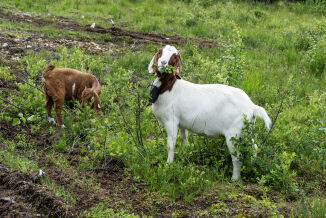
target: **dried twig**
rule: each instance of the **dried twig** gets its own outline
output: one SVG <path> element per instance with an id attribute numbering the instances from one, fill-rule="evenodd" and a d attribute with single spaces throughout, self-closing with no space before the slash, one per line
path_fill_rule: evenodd
<path id="1" fill-rule="evenodd" d="M 278 117 L 281 112 L 282 108 L 286 93 L 286 91 L 285 91 L 282 97 L 280 105 L 277 113 L 275 117 L 272 122 L 272 125 L 266 136 L 261 144 L 261 145 L 265 145 L 264 144 L 267 140 L 275 124 L 275 121 L 276 123 Z"/>

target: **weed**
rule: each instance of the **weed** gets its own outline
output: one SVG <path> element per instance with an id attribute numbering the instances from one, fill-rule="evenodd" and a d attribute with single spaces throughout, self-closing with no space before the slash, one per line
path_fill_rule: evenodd
<path id="1" fill-rule="evenodd" d="M 72 204 L 76 204 L 76 196 L 75 196 L 71 193 L 65 189 L 65 187 L 61 185 L 58 185 L 52 182 L 49 178 L 46 177 L 41 179 L 41 183 L 47 186 L 54 191 L 54 192 L 58 197 L 62 197 L 64 200 L 64 201 L 68 202 Z"/>
<path id="2" fill-rule="evenodd" d="M 310 199 L 308 198 L 299 204 L 299 209 L 297 210 L 292 210 L 292 215 L 298 217 L 318 217 L 322 218 L 326 217 L 326 201 L 325 199 L 315 198 Z"/>
<path id="3" fill-rule="evenodd" d="M 17 169 L 21 170 L 26 173 L 32 174 L 38 172 L 38 166 L 32 161 L 31 161 L 27 158 L 18 156 L 17 154 L 4 150 L 0 150 L 0 162 L 8 166 L 13 169 Z M 4 141 L 6 146 L 12 147 L 13 145 L 8 141 Z M 7 143 L 11 144 L 11 146 L 7 144 Z"/>
<path id="4" fill-rule="evenodd" d="M 132 214 L 128 214 L 126 211 L 122 210 L 118 212 L 116 212 L 111 208 L 106 208 L 105 203 L 102 202 L 98 204 L 89 211 L 85 211 L 84 214 L 87 217 L 120 217 L 135 218 L 139 217 L 139 216 Z"/>

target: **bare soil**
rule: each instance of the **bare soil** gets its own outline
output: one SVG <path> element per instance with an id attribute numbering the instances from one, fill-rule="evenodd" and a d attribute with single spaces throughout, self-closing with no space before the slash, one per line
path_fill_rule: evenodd
<path id="1" fill-rule="evenodd" d="M 70 39 L 60 38 L 50 38 L 40 34 L 34 33 L 29 33 L 29 36 L 21 36 L 19 37 L 9 33 L 0 33 L 0 48 L 1 52 L 7 56 L 11 56 L 19 54 L 24 54 L 28 50 L 41 51 L 39 50 L 46 49 L 51 51 L 55 51 L 59 46 L 65 46 L 69 48 L 76 46 L 81 48 L 88 53 L 93 53 L 97 54 L 99 53 L 104 54 L 109 53 L 113 53 L 112 48 L 116 46 L 111 43 L 104 43 L 92 41 L 83 41 Z"/>
<path id="2" fill-rule="evenodd" d="M 11 217 L 18 214 L 19 215 L 29 214 L 34 215 L 52 216 L 59 217 L 66 216 L 70 217 L 76 214 L 73 207 L 67 204 L 61 199 L 54 194 L 53 191 L 46 187 L 36 183 L 31 180 L 30 176 L 24 174 L 20 171 L 10 171 L 10 169 L 0 164 L 0 186 L 3 190 L 0 197 L 4 203 L 0 204 L 1 208 L 0 209 L 4 215 Z M 13 209 L 17 207 L 17 210 Z M 14 200 L 17 199 L 17 202 Z"/>
<path id="3" fill-rule="evenodd" d="M 139 32 L 121 29 L 117 27 L 113 27 L 107 28 L 96 25 L 93 29 L 90 25 L 84 25 L 79 23 L 78 21 L 54 15 L 48 14 L 46 18 L 38 16 L 32 13 L 14 12 L 9 11 L 4 8 L 0 9 L 0 18 L 6 19 L 11 21 L 29 23 L 36 26 L 47 26 L 52 25 L 59 29 L 64 29 L 69 30 L 90 32 L 93 33 L 110 34 L 114 38 L 119 41 L 121 37 L 129 39 L 129 43 L 136 44 L 142 43 L 165 44 L 184 44 L 190 41 L 199 45 L 200 46 L 206 46 L 208 47 L 217 46 L 217 42 L 212 41 L 208 39 L 192 39 L 186 38 L 179 36 L 168 36 L 164 34 L 150 33 Z"/>

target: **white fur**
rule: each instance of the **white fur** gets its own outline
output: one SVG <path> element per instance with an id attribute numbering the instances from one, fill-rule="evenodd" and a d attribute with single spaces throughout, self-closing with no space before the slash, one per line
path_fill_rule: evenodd
<path id="1" fill-rule="evenodd" d="M 263 118 L 266 126 L 269 129 L 271 125 L 271 121 L 266 112 L 263 108 L 254 104 L 250 99 L 245 92 L 240 89 L 225 85 L 219 84 L 195 84 L 181 79 L 176 81 L 171 91 L 167 91 L 160 95 L 156 102 L 152 106 L 152 110 L 161 125 L 164 125 L 167 131 L 168 138 L 167 142 L 168 152 L 168 157 L 167 162 L 170 163 L 174 161 L 174 150 L 177 136 L 178 128 L 180 128 L 181 138 L 185 139 L 187 134 L 187 130 L 200 134 L 213 137 L 224 135 L 226 139 L 227 145 L 232 157 L 233 167 L 233 171 L 232 180 L 238 180 L 240 177 L 240 172 L 241 164 L 238 158 L 239 152 L 236 151 L 231 141 L 231 137 L 239 138 L 241 135 L 241 131 L 244 125 L 244 115 L 246 115 L 248 120 L 254 120 L 256 116 Z M 156 78 L 153 85 L 160 87 L 159 78 Z M 258 147 L 253 145 L 254 148 Z"/>
<path id="2" fill-rule="evenodd" d="M 165 46 L 164 46 L 162 51 L 162 55 L 158 60 L 158 61 L 157 65 L 158 69 L 161 73 L 164 72 L 168 65 L 170 58 L 173 54 L 179 54 L 178 50 L 173 46 L 167 45 Z M 148 69 L 149 73 L 153 73 L 153 69 L 152 69 L 154 62 L 154 58 L 156 57 L 154 56 L 151 61 L 148 67 Z"/>
<path id="3" fill-rule="evenodd" d="M 74 93 L 76 84 L 74 83 L 72 87 L 72 98 L 74 98 Z"/>
<path id="4" fill-rule="evenodd" d="M 49 118 L 49 123 L 51 123 L 55 124 L 56 123 L 54 119 L 55 118 L 50 117 L 52 118 Z"/>

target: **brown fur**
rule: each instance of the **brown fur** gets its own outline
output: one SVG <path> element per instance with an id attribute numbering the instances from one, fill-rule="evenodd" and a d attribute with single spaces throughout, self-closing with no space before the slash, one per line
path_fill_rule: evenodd
<path id="1" fill-rule="evenodd" d="M 45 105 L 49 118 L 52 118 L 51 112 L 53 104 L 55 105 L 55 109 L 57 118 L 59 125 L 63 125 L 61 114 L 61 110 L 65 100 L 77 99 L 83 107 L 85 103 L 90 102 L 91 98 L 94 97 L 94 108 L 97 112 L 97 113 L 101 114 L 100 101 L 99 96 L 101 92 L 101 87 L 96 77 L 93 75 L 81 72 L 77 70 L 68 68 L 56 68 L 52 65 L 47 66 L 43 72 L 44 90 L 46 102 Z M 75 89 L 72 93 L 72 87 L 75 82 Z"/>
<path id="2" fill-rule="evenodd" d="M 162 55 L 162 48 L 155 54 L 154 58 L 153 67 L 152 65 L 153 70 L 160 79 L 160 80 L 162 84 L 159 88 L 159 93 L 162 94 L 166 91 L 171 91 L 175 82 L 177 79 L 181 79 L 180 72 L 181 74 L 181 63 L 182 63 L 180 54 L 173 54 L 170 59 L 168 63 L 169 66 L 173 66 L 175 68 L 175 72 L 169 73 L 163 73 L 159 72 L 158 67 L 157 69 L 158 60 Z"/>
<path id="3" fill-rule="evenodd" d="M 153 72 L 154 72 L 159 76 L 161 75 L 159 71 L 158 70 L 157 66 L 158 60 L 162 55 L 162 47 L 154 56 L 154 60 L 152 68 L 153 68 Z"/>

